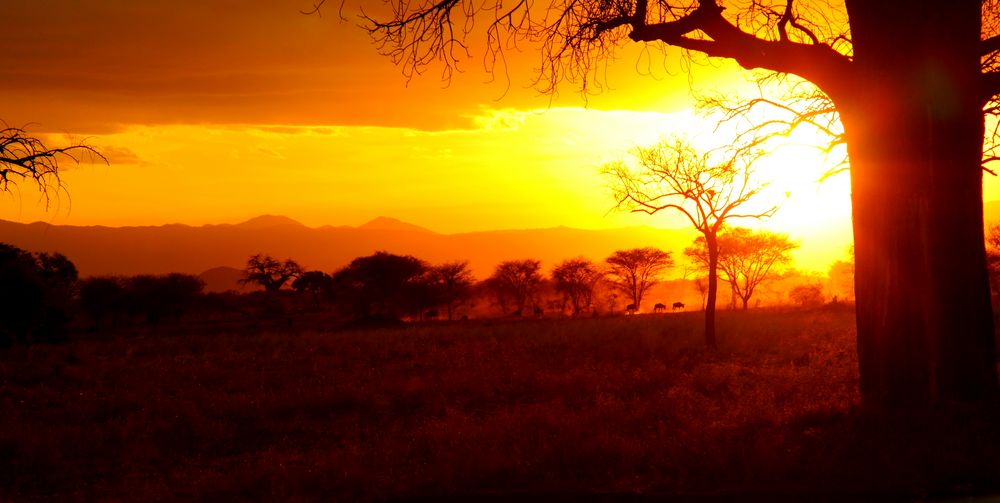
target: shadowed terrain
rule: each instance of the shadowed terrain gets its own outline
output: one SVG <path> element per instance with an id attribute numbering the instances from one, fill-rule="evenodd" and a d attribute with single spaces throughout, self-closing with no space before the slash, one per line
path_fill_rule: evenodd
<path id="1" fill-rule="evenodd" d="M 966 421 L 961 411 L 946 410 L 919 424 L 859 416 L 852 309 L 830 305 L 816 310 L 724 312 L 720 318 L 720 353 L 704 353 L 698 313 L 566 320 L 535 320 L 434 323 L 368 331 L 327 331 L 321 319 L 297 321 L 294 330 L 284 326 L 197 325 L 151 329 L 128 329 L 58 345 L 17 346 L 0 352 L 0 495 L 14 499 L 279 499 L 301 498 L 331 500 L 430 498 L 445 494 L 533 494 L 542 499 L 578 493 L 630 496 L 667 494 L 697 497 L 784 495 L 919 497 L 981 490 L 998 475 L 997 426 Z M 945 434 L 958 421 L 961 438 Z"/>

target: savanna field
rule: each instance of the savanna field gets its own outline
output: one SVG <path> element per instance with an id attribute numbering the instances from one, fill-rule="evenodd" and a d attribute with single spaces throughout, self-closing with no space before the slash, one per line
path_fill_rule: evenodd
<path id="1" fill-rule="evenodd" d="M 595 318 L 445 322 L 366 330 L 322 330 L 304 320 L 292 326 L 277 322 L 257 326 L 201 325 L 119 331 L 111 335 L 82 334 L 65 344 L 10 347 L 0 352 L 0 493 L 5 500 L 316 500 L 337 501 L 518 495 L 545 500 L 562 495 L 670 495 L 799 500 L 806 495 L 845 498 L 909 499 L 988 491 L 1000 472 L 996 421 L 969 422 L 960 410 L 944 410 L 916 423 L 902 415 L 876 419 L 859 413 L 852 307 L 834 305 L 808 310 L 757 310 L 720 313 L 720 352 L 703 351 L 700 313 Z"/>

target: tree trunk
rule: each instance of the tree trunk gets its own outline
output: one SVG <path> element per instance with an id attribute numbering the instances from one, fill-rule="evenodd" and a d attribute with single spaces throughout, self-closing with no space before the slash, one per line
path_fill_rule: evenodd
<path id="1" fill-rule="evenodd" d="M 848 2 L 855 52 L 854 92 L 836 99 L 845 128 L 851 162 L 853 213 L 856 260 L 856 307 L 861 390 L 866 406 L 924 406 L 939 400 L 973 401 L 994 396 L 997 388 L 994 339 L 984 244 L 981 159 L 984 122 L 978 95 L 980 2 L 957 2 L 945 9 L 930 2 L 892 2 Z"/>
<path id="2" fill-rule="evenodd" d="M 705 306 L 705 342 L 708 349 L 713 351 L 717 350 L 717 345 L 715 329 L 715 319 L 717 292 L 718 275 L 717 271 L 718 265 L 718 249 L 717 236 L 715 232 L 705 232 L 705 238 L 709 257 L 708 272 L 708 289 L 707 298 Z"/>

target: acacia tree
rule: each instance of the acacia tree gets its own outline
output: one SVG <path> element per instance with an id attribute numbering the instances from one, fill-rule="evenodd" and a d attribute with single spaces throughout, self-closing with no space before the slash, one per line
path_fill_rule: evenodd
<path id="1" fill-rule="evenodd" d="M 592 304 L 594 288 L 603 276 L 593 262 L 585 258 L 566 259 L 553 269 L 552 276 L 556 291 L 563 295 L 564 302 L 569 302 L 572 307 L 574 316 L 578 315 L 584 310 L 589 308 Z"/>
<path id="2" fill-rule="evenodd" d="M 282 262 L 268 255 L 262 254 L 256 254 L 249 258 L 245 269 L 243 278 L 239 281 L 243 284 L 254 283 L 261 285 L 268 292 L 276 292 L 291 279 L 297 277 L 303 273 L 302 267 L 296 262 L 289 258 Z"/>
<path id="3" fill-rule="evenodd" d="M 618 250 L 605 259 L 611 284 L 629 298 L 635 311 L 639 311 L 644 294 L 653 286 L 659 282 L 663 273 L 673 266 L 673 261 L 670 253 L 653 247 L 647 247 L 624 250 Z"/>
<path id="4" fill-rule="evenodd" d="M 525 309 L 534 303 L 537 292 L 543 278 L 540 273 L 541 261 L 530 259 L 510 260 L 499 263 L 487 283 L 496 296 L 502 311 L 505 315 L 511 301 L 516 309 L 514 313 L 518 315 L 523 315 Z"/>
<path id="5" fill-rule="evenodd" d="M 478 29 L 485 30 L 487 70 L 504 63 L 503 49 L 521 44 L 538 44 L 542 55 L 537 84 L 540 90 L 553 92 L 562 80 L 576 81 L 584 93 L 599 83 L 603 63 L 614 57 L 616 48 L 634 41 L 683 48 L 684 54 L 734 60 L 746 69 L 761 69 L 764 76 L 794 76 L 816 88 L 803 94 L 819 108 L 795 110 L 794 124 L 803 124 L 830 111 L 838 118 L 850 163 L 856 255 L 857 327 L 861 392 L 870 405 L 923 405 L 939 399 L 970 401 L 996 396 L 997 376 L 983 231 L 981 163 L 984 159 L 985 114 L 1000 113 L 1000 2 L 993 0 L 942 2 L 927 0 L 844 0 L 832 5 L 826 1 L 754 0 L 743 2 L 715 0 L 596 0 L 498 3 L 491 0 L 394 2 L 386 18 L 368 17 L 368 28 L 380 50 L 401 65 L 410 77 L 436 62 L 445 65 L 445 75 L 468 55 L 468 36 Z M 995 141 L 986 147 L 985 160 L 996 158 Z M 989 138 L 998 139 L 996 127 Z"/>
<path id="6" fill-rule="evenodd" d="M 295 278 L 291 285 L 294 290 L 301 294 L 307 293 L 311 296 L 314 306 L 319 307 L 321 300 L 324 296 L 329 296 L 333 289 L 333 279 L 331 275 L 319 270 L 315 270 L 302 273 Z"/>
<path id="7" fill-rule="evenodd" d="M 411 312 L 422 312 L 424 305 L 429 301 L 425 278 L 429 266 L 424 261 L 409 255 L 398 255 L 383 251 L 379 251 L 371 255 L 353 259 L 351 263 L 332 274 L 333 282 L 343 304 L 352 304 L 357 318 L 378 317 L 398 318 L 402 315 Z"/>
<path id="8" fill-rule="evenodd" d="M 611 180 L 617 207 L 652 214 L 664 210 L 677 211 L 684 215 L 703 236 L 706 248 L 707 290 L 704 336 L 708 349 L 716 349 L 715 318 L 717 293 L 719 253 L 718 234 L 726 222 L 740 218 L 764 218 L 773 215 L 777 208 L 773 206 L 759 211 L 739 212 L 743 207 L 763 190 L 763 185 L 754 183 L 751 166 L 753 158 L 744 154 L 717 160 L 709 153 L 701 153 L 681 139 L 665 140 L 654 146 L 635 149 L 634 156 L 638 166 L 633 167 L 624 162 L 609 164 L 604 170 Z"/>
<path id="9" fill-rule="evenodd" d="M 440 291 L 441 297 L 446 305 L 447 318 L 450 322 L 453 318 L 453 310 L 455 302 L 468 296 L 475 279 L 470 271 L 468 261 L 452 261 L 432 267 L 430 271 L 431 280 L 436 284 Z"/>
<path id="10" fill-rule="evenodd" d="M 737 227 L 725 229 L 718 235 L 718 245 L 719 249 L 718 266 L 720 278 L 730 284 L 732 290 L 742 303 L 742 309 L 746 310 L 755 290 L 770 274 L 775 266 L 790 262 L 789 252 L 799 246 L 784 235 L 766 231 L 754 231 L 744 228 Z M 685 254 L 694 262 L 706 270 L 708 266 L 708 256 L 705 237 L 701 236 L 696 239 L 693 245 L 685 250 Z"/>

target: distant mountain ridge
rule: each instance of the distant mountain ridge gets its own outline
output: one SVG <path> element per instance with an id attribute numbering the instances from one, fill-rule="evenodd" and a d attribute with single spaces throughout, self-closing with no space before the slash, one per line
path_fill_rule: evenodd
<path id="1" fill-rule="evenodd" d="M 237 227 L 248 229 L 264 229 L 281 226 L 307 227 L 305 225 L 295 220 L 285 216 L 267 215 L 262 215 L 234 225 Z"/>
<path id="2" fill-rule="evenodd" d="M 293 258 L 305 267 L 330 272 L 345 265 L 354 258 L 381 250 L 401 254 L 409 254 L 433 263 L 467 259 L 476 276 L 484 279 L 501 260 L 528 258 L 541 260 L 546 271 L 559 261 L 578 256 L 601 260 L 617 249 L 654 245 L 672 252 L 679 263 L 683 249 L 696 237 L 693 230 L 658 229 L 645 226 L 602 230 L 588 230 L 560 227 L 545 229 L 507 230 L 442 234 L 389 217 L 379 217 L 358 227 L 308 227 L 288 217 L 264 215 L 236 224 L 207 225 L 197 227 L 179 224 L 124 227 L 54 225 L 38 222 L 26 224 L 0 220 L 0 240 L 28 250 L 63 253 L 76 264 L 82 276 L 113 274 L 125 275 L 178 272 L 198 275 L 216 268 L 242 269 L 248 257 L 259 252 L 282 258 Z M 232 277 L 232 270 L 219 269 L 210 273 L 220 277 Z"/>

